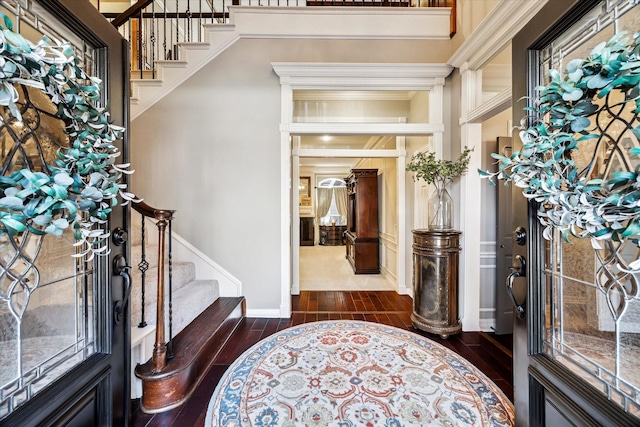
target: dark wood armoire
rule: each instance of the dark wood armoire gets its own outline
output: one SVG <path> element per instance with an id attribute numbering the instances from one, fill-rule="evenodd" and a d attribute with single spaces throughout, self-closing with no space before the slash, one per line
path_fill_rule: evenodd
<path id="1" fill-rule="evenodd" d="M 378 213 L 378 180 L 377 169 L 352 169 L 350 175 L 346 178 L 348 199 L 348 210 L 346 238 L 346 256 L 356 274 L 380 274 L 379 259 L 379 236 Z"/>

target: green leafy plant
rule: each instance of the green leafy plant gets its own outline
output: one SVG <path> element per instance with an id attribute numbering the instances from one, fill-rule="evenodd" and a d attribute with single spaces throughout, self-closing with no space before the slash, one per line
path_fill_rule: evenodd
<path id="1" fill-rule="evenodd" d="M 446 160 L 437 160 L 434 152 L 419 152 L 412 156 L 411 160 L 406 167 L 406 171 L 415 172 L 414 176 L 414 180 L 422 180 L 429 184 L 433 184 L 439 192 L 444 190 L 449 183 L 458 177 L 463 175 L 467 172 L 470 159 L 470 153 L 474 150 L 466 147 L 456 161 Z"/>
<path id="2" fill-rule="evenodd" d="M 451 227 L 452 201 L 446 189 L 447 185 L 453 180 L 467 172 L 470 159 L 470 154 L 473 150 L 466 147 L 456 161 L 446 160 L 437 160 L 434 152 L 417 152 L 406 166 L 406 171 L 414 172 L 414 180 L 423 180 L 428 184 L 433 184 L 435 189 L 429 199 L 429 205 L 428 220 L 429 228 L 438 229 L 447 229 Z"/>
<path id="3" fill-rule="evenodd" d="M 537 88 L 538 95 L 526 109 L 530 115 L 524 119 L 518 129 L 523 148 L 507 156 L 492 154 L 499 164 L 498 172 L 479 170 L 480 175 L 487 178 L 494 184 L 495 179 L 511 182 L 522 189 L 525 197 L 538 203 L 537 217 L 545 227 L 544 236 L 549 239 L 554 228 L 560 231 L 566 241 L 570 236 L 590 238 L 595 249 L 601 248 L 598 240 L 611 239 L 618 241 L 629 237 L 638 245 L 640 232 L 640 127 L 640 32 L 630 36 L 620 33 L 596 46 L 587 58 L 570 60 L 563 74 L 556 70 L 549 71 L 549 84 Z M 600 171 L 598 149 L 600 153 L 609 151 L 613 157 L 622 158 L 624 149 L 632 161 L 623 167 Z M 587 143 L 596 149 L 585 167 L 576 165 L 574 154 Z M 617 143 L 624 137 L 635 145 L 629 149 Z"/>
<path id="4" fill-rule="evenodd" d="M 52 44 L 46 37 L 36 44 L 32 43 L 13 31 L 12 21 L 0 12 L 0 105 L 7 109 L 5 118 L 0 117 L 0 123 L 3 127 L 23 121 L 19 103 L 18 87 L 26 86 L 38 89 L 47 95 L 57 109 L 54 115 L 63 121 L 70 146 L 58 149 L 56 161 L 41 172 L 28 169 L 10 170 L 0 177 L 0 233 L 12 236 L 26 231 L 37 235 L 61 235 L 69 226 L 73 229 L 76 246 L 80 247 L 76 256 L 91 259 L 95 254 L 106 253 L 107 247 L 105 240 L 110 234 L 102 226 L 107 220 L 109 214 L 118 203 L 118 195 L 126 202 L 134 199 L 134 195 L 125 191 L 126 186 L 120 182 L 123 173 L 133 173 L 128 170 L 129 164 L 115 164 L 120 152 L 114 144 L 121 136 L 123 128 L 112 124 L 107 109 L 96 105 L 100 98 L 100 79 L 87 75 L 79 65 L 69 44 L 65 43 Z"/>

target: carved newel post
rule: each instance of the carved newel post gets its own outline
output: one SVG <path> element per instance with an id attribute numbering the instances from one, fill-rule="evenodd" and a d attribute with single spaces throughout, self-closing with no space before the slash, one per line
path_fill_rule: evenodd
<path id="1" fill-rule="evenodd" d="M 444 338 L 461 332 L 462 326 L 459 319 L 458 298 L 458 271 L 460 247 L 459 242 L 462 232 L 453 230 L 433 230 L 419 229 L 413 231 L 414 276 L 413 280 L 414 292 L 412 322 L 415 327 L 427 332 L 437 334 Z"/>

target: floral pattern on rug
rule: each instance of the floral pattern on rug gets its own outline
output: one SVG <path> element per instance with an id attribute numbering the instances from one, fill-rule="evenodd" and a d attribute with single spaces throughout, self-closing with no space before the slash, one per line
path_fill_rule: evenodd
<path id="1" fill-rule="evenodd" d="M 514 426 L 513 405 L 492 381 L 467 361 L 443 346 L 412 332 L 374 323 L 357 321 L 324 321 L 304 324 L 284 330 L 255 344 L 231 365 L 219 383 L 209 404 L 205 426 L 310 427 L 330 426 L 346 427 L 483 426 Z"/>

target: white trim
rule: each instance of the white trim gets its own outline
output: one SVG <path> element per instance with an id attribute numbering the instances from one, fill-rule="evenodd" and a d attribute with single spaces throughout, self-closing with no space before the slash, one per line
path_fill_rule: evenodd
<path id="1" fill-rule="evenodd" d="M 512 88 L 509 86 L 480 105 L 468 113 L 467 118 L 467 122 L 472 123 L 481 123 L 490 118 L 506 110 L 511 107 L 512 97 Z"/>
<path id="2" fill-rule="evenodd" d="M 305 135 L 327 134 L 340 135 L 364 134 L 367 135 L 430 135 L 444 132 L 444 123 L 426 123 L 422 124 L 416 123 L 388 123 L 384 124 L 374 123 L 340 123 L 334 122 L 332 123 L 282 123 L 280 127 L 281 132 L 285 130 L 292 134 Z"/>
<path id="3" fill-rule="evenodd" d="M 462 83 L 461 94 L 461 116 L 459 124 L 462 125 L 469 122 L 469 114 L 477 108 L 481 104 L 482 96 L 482 70 L 463 69 L 465 70 L 461 70 Z"/>
<path id="4" fill-rule="evenodd" d="M 274 309 L 247 309 L 245 317 L 250 318 L 282 318 L 281 312 L 286 308 L 282 307 L 280 310 Z M 287 318 L 291 316 L 286 316 Z"/>
<path id="5" fill-rule="evenodd" d="M 444 108 L 443 85 L 452 68 L 443 64 L 347 64 L 315 63 L 275 63 L 271 65 L 280 78 L 281 90 L 281 183 L 282 214 L 281 233 L 282 284 L 281 291 L 281 317 L 290 317 L 290 301 L 293 283 L 299 283 L 299 279 L 291 278 L 294 271 L 289 261 L 295 260 L 294 254 L 299 251 L 299 239 L 293 239 L 292 227 L 288 222 L 288 218 L 296 219 L 297 203 L 292 205 L 289 176 L 293 176 L 290 167 L 292 159 L 316 150 L 298 150 L 294 153 L 290 144 L 292 134 L 317 133 L 356 133 L 388 135 L 437 135 L 441 145 L 444 123 L 410 124 L 318 123 L 292 123 L 293 90 L 308 89 L 335 90 L 358 90 L 365 88 L 380 90 L 412 90 L 435 89 L 429 99 L 429 110 Z M 325 157 L 328 152 L 340 155 L 354 155 L 369 157 L 380 155 L 396 157 L 398 161 L 398 203 L 400 207 L 398 222 L 397 263 L 396 272 L 398 293 L 413 295 L 413 290 L 405 282 L 407 276 L 405 258 L 407 242 L 404 208 L 406 204 L 404 165 L 407 161 L 403 138 L 397 138 L 400 144 L 397 150 L 367 150 L 366 154 L 357 150 L 320 150 Z M 289 308 L 283 308 L 288 298 Z"/>
<path id="6" fill-rule="evenodd" d="M 304 157 L 328 157 L 351 158 L 393 158 L 397 157 L 402 153 L 398 150 L 376 149 L 301 149 L 297 152 L 293 151 L 295 156 Z"/>
<path id="7" fill-rule="evenodd" d="M 298 90 L 294 95 L 294 101 L 302 101 L 335 100 L 348 101 L 356 99 L 358 100 L 375 101 L 409 101 L 414 98 L 418 91 L 349 91 L 336 92 L 316 91 L 310 91 Z"/>
<path id="8" fill-rule="evenodd" d="M 298 203 L 293 203 L 296 198 L 296 190 L 298 186 L 293 183 L 299 183 L 300 171 L 300 158 L 298 154 L 300 145 L 300 136 L 291 136 L 292 151 L 291 172 L 292 176 L 291 181 L 292 220 L 292 224 L 300 224 L 300 207 Z M 291 279 L 292 280 L 291 291 L 291 295 L 299 295 L 300 291 L 300 274 L 299 270 L 300 256 L 300 251 L 293 250 L 291 254 L 292 263 L 291 268 L 292 268 Z M 300 242 L 300 227 L 295 227 L 291 226 L 292 236 L 292 241 Z M 315 245 L 316 235 L 315 230 L 317 225 L 314 218 L 314 243 Z M 313 201 L 313 207 L 310 207 L 311 216 L 316 217 L 313 213 L 315 205 Z M 312 188 L 316 186 L 315 182 L 311 183 Z"/>
<path id="9" fill-rule="evenodd" d="M 320 89 L 322 83 L 327 84 L 327 78 L 331 78 L 331 85 L 332 89 L 355 90 L 364 90 L 363 88 L 381 89 L 379 86 L 381 82 L 393 83 L 386 90 L 411 90 L 404 87 L 405 82 L 417 82 L 411 85 L 414 90 L 427 89 L 437 84 L 445 84 L 442 80 L 448 76 L 454 68 L 450 65 L 439 63 L 327 63 L 305 62 L 272 62 L 273 70 L 281 77 L 281 82 L 296 86 L 302 89 L 314 89 L 314 87 L 301 87 L 319 77 L 324 78 L 317 81 L 315 89 Z M 355 84 L 350 84 L 350 88 L 335 88 L 345 79 L 353 79 Z"/>
<path id="10" fill-rule="evenodd" d="M 481 206 L 481 180 L 471 172 L 460 178 L 461 188 L 461 207 L 460 226 L 463 231 L 462 238 L 462 249 L 460 259 L 460 293 L 459 298 L 462 316 L 463 331 L 476 331 L 480 329 L 479 319 L 480 283 L 480 232 L 481 228 L 478 224 L 478 206 Z M 466 123 L 461 126 L 461 150 L 464 146 L 475 147 L 474 151 L 470 153 L 469 171 L 475 171 L 481 167 L 482 157 L 482 145 L 481 124 Z"/>
<path id="11" fill-rule="evenodd" d="M 130 368 L 131 372 L 131 399 L 134 399 L 142 397 L 142 381 L 135 376 L 135 369 L 136 365 L 145 363 L 152 357 L 155 338 L 156 325 L 148 325 L 143 328 L 133 327 L 131 329 L 131 340 L 130 344 L 131 358 L 131 364 Z"/>
<path id="12" fill-rule="evenodd" d="M 280 234 L 281 238 L 281 284 L 280 307 L 278 317 L 287 318 L 291 317 L 292 269 L 293 252 L 299 252 L 299 239 L 293 242 L 292 229 L 293 225 L 290 221 L 295 219 L 299 222 L 299 210 L 298 203 L 292 203 L 292 175 L 291 156 L 292 150 L 291 136 L 288 131 L 281 129 L 281 206 L 280 210 L 281 214 Z M 293 92 L 290 85 L 281 85 L 281 123 L 288 123 L 293 115 Z M 299 181 L 295 181 L 296 185 L 296 189 Z M 299 167 L 296 171 L 299 176 Z M 298 223 L 294 223 L 297 229 Z"/>
<path id="13" fill-rule="evenodd" d="M 192 262 L 195 266 L 196 275 L 195 280 L 216 280 L 219 285 L 220 297 L 237 297 L 242 295 L 242 282 L 183 238 L 174 232 L 172 235 L 174 245 L 174 257 L 183 261 Z"/>
<path id="14" fill-rule="evenodd" d="M 485 18 L 466 39 L 449 60 L 447 63 L 457 68 L 462 68 L 464 63 L 470 69 L 480 69 L 507 46 L 511 43 L 512 39 L 549 0 L 501 0 L 489 13 Z"/>
<path id="15" fill-rule="evenodd" d="M 296 116 L 291 120 L 295 123 L 365 123 L 406 123 L 406 118 L 404 117 L 364 117 L 346 117 L 342 116 L 338 117 L 318 117 L 308 116 L 304 117 Z M 362 100 L 361 98 L 357 98 L 358 100 Z M 350 100 L 356 99 L 354 97 Z"/>
<path id="16" fill-rule="evenodd" d="M 406 235 L 407 222 L 405 213 L 406 211 L 406 181 L 407 177 L 405 168 L 406 164 L 406 139 L 404 136 L 396 137 L 396 146 L 399 152 L 396 160 L 398 200 L 399 205 L 398 214 L 398 227 L 396 241 L 395 241 L 397 265 L 396 270 L 396 282 L 399 294 L 409 294 L 413 299 L 413 288 L 412 283 L 407 290 L 406 276 L 412 277 L 412 274 L 407 275 L 405 258 L 407 250 Z M 443 99 L 440 98 L 441 106 Z"/>

